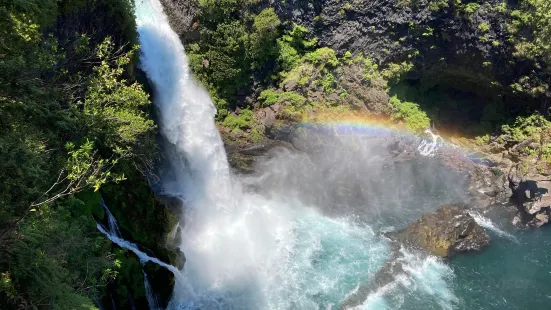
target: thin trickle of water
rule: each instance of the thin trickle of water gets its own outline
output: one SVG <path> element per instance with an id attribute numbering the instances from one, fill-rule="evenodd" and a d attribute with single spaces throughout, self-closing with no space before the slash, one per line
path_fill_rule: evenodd
<path id="1" fill-rule="evenodd" d="M 131 242 L 125 240 L 112 234 L 105 230 L 105 229 L 102 225 L 98 223 L 97 226 L 98 230 L 104 234 L 114 243 L 118 245 L 122 248 L 132 251 L 139 258 L 142 263 L 151 262 L 159 265 L 165 268 L 174 273 L 177 279 L 181 276 L 179 270 L 173 266 L 165 263 L 156 258 L 150 256 L 140 250 L 137 245 Z"/>
<path id="2" fill-rule="evenodd" d="M 148 262 L 154 263 L 166 268 L 174 274 L 177 281 L 182 282 L 180 273 L 178 269 L 155 258 L 149 256 L 138 249 L 137 245 L 123 239 L 121 235 L 117 220 L 115 218 L 101 197 L 101 203 L 107 215 L 109 230 L 106 230 L 101 224 L 97 223 L 98 230 L 106 235 L 110 240 L 118 245 L 135 253 L 138 257 L 143 266 Z M 148 302 L 150 309 L 155 310 L 160 309 L 154 292 L 150 284 L 146 273 L 142 269 L 144 277 L 144 285 Z M 130 300 L 131 304 L 134 309 L 133 300 Z M 114 300 L 113 303 L 114 308 Z"/>
<path id="3" fill-rule="evenodd" d="M 107 216 L 107 217 L 109 232 L 110 233 L 120 238 L 121 236 L 120 230 L 116 219 L 111 212 L 105 203 L 104 199 L 100 195 L 100 198 L 101 204 Z"/>
<path id="4" fill-rule="evenodd" d="M 156 296 L 149 282 L 148 276 L 144 270 L 141 271 L 143 271 L 144 281 L 146 296 L 150 310 L 161 310 L 161 307 L 159 307 L 159 304 Z"/>

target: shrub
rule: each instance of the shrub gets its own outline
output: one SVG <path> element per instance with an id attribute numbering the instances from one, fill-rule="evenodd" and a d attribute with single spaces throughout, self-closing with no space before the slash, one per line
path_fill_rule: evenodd
<path id="1" fill-rule="evenodd" d="M 293 106 L 298 107 L 302 107 L 306 102 L 306 98 L 301 95 L 294 92 L 283 92 L 279 97 L 278 102 L 284 103 L 288 103 Z"/>
<path id="2" fill-rule="evenodd" d="M 251 47 L 248 50 L 251 57 L 251 69 L 256 70 L 264 67 L 267 62 L 277 56 L 278 50 L 276 42 L 279 32 L 280 21 L 273 8 L 264 9 L 264 10 L 254 18 L 254 31 L 250 36 Z"/>
<path id="3" fill-rule="evenodd" d="M 223 125 L 233 130 L 238 130 L 249 129 L 253 127 L 253 119 L 254 115 L 252 111 L 247 109 L 242 109 L 238 115 L 234 114 L 231 114 L 226 117 L 223 122 Z"/>
<path id="4" fill-rule="evenodd" d="M 293 106 L 302 107 L 306 102 L 306 98 L 299 94 L 294 92 L 290 92 L 276 93 L 273 89 L 269 89 L 262 92 L 258 98 L 262 103 L 262 107 L 267 107 L 277 103 L 287 103 Z"/>
<path id="5" fill-rule="evenodd" d="M 339 62 L 333 49 L 327 47 L 323 47 L 309 53 L 304 56 L 305 60 L 317 65 L 324 66 L 333 67 L 337 66 Z"/>
<path id="6" fill-rule="evenodd" d="M 413 132 L 418 133 L 425 131 L 426 129 L 430 127 L 430 120 L 426 113 L 421 110 L 418 104 L 410 102 L 403 102 L 399 100 L 395 95 L 390 100 L 390 105 L 392 106 L 393 110 L 391 114 L 392 119 L 400 120 L 403 121 L 407 129 Z"/>
<path id="7" fill-rule="evenodd" d="M 502 125 L 502 131 L 506 134 L 511 135 L 515 141 L 520 142 L 526 139 L 530 139 L 530 138 L 538 140 L 540 139 L 543 133 L 551 128 L 551 122 L 549 121 L 543 116 L 539 114 L 535 114 L 528 117 L 518 117 L 512 125 Z"/>
<path id="8" fill-rule="evenodd" d="M 513 39 L 516 51 L 514 56 L 531 59 L 540 56 L 548 63 L 551 63 L 551 3 L 547 0 L 519 0 L 518 10 L 511 11 L 512 21 L 508 26 L 509 31 L 513 34 Z"/>
<path id="9" fill-rule="evenodd" d="M 267 107 L 277 103 L 280 95 L 276 93 L 273 89 L 269 89 L 262 91 L 258 98 L 262 103 L 262 107 Z"/>
<path id="10" fill-rule="evenodd" d="M 471 3 L 466 4 L 464 8 L 464 11 L 467 16 L 470 17 L 477 11 L 479 10 L 480 6 L 481 5 L 475 2 L 471 2 Z"/>
<path id="11" fill-rule="evenodd" d="M 484 33 L 488 32 L 490 29 L 490 25 L 488 23 L 484 22 L 483 22 L 479 24 L 478 27 L 479 32 Z"/>

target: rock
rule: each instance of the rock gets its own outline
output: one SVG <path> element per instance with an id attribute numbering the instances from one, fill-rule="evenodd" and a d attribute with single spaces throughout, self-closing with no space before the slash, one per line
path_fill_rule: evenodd
<path id="1" fill-rule="evenodd" d="M 289 91 L 293 91 L 297 88 L 298 84 L 296 80 L 292 79 L 291 79 L 287 81 L 284 86 L 284 90 L 288 92 Z"/>
<path id="2" fill-rule="evenodd" d="M 200 13 L 200 4 L 198 0 L 160 0 L 165 9 L 171 27 L 184 41 L 197 40 L 199 37 L 199 30 L 200 26 L 197 20 Z"/>
<path id="3" fill-rule="evenodd" d="M 549 215 L 544 213 L 540 213 L 535 216 L 535 224 L 538 228 L 539 227 L 543 225 L 548 223 L 549 221 Z"/>
<path id="4" fill-rule="evenodd" d="M 545 176 L 537 174 L 523 172 L 517 165 L 510 170 L 508 177 L 509 185 L 513 193 L 512 200 L 517 207 L 519 220 L 515 221 L 518 226 L 531 227 L 539 227 L 548 223 L 551 212 L 551 180 L 548 180 Z"/>
<path id="5" fill-rule="evenodd" d="M 508 187 L 509 183 L 505 173 L 497 167 L 490 167 L 482 165 L 474 165 L 471 167 L 467 167 L 470 177 L 469 193 L 475 206 L 479 208 L 484 208 L 492 204 L 500 203 L 508 200 L 512 193 L 511 189 Z"/>
<path id="6" fill-rule="evenodd" d="M 482 227 L 478 225 L 474 219 L 469 214 L 464 205 L 445 205 L 440 207 L 437 211 L 425 215 L 416 221 L 412 223 L 405 229 L 390 236 L 392 239 L 397 240 L 409 246 L 426 250 L 436 256 L 449 258 L 461 252 L 475 251 L 479 251 L 489 245 L 490 241 L 490 237 Z"/>

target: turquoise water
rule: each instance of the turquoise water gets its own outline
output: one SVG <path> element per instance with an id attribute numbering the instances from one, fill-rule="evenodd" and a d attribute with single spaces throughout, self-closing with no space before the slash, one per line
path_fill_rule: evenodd
<path id="1" fill-rule="evenodd" d="M 266 294 L 268 298 L 267 304 L 270 309 L 321 309 L 338 308 L 343 302 L 348 293 L 367 279 L 368 275 L 373 274 L 383 265 L 387 258 L 387 247 L 385 241 L 377 237 L 369 227 L 360 225 L 347 218 L 331 219 L 324 217 L 313 210 L 300 215 L 295 221 L 294 228 L 295 236 L 279 264 L 279 267 L 268 271 L 275 276 L 271 281 Z"/>
<path id="2" fill-rule="evenodd" d="M 506 239 L 493 236 L 491 247 L 479 254 L 464 255 L 456 257 L 449 263 L 454 270 L 455 278 L 453 286 L 456 295 L 461 297 L 461 309 L 549 309 L 551 301 L 551 229 L 546 228 L 529 231 L 513 233 L 519 243 Z"/>

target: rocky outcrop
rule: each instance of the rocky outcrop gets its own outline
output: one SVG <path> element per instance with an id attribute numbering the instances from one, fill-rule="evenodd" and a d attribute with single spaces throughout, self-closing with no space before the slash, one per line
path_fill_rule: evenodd
<path id="1" fill-rule="evenodd" d="M 462 205 L 444 205 L 434 212 L 426 214 L 416 221 L 412 223 L 405 229 L 390 235 L 391 239 L 398 241 L 407 246 L 423 249 L 436 256 L 449 258 L 461 252 L 479 251 L 489 245 L 490 241 L 490 237 L 482 227 L 477 224 L 467 211 L 466 207 Z"/>
<path id="2" fill-rule="evenodd" d="M 518 209 L 518 213 L 513 222 L 516 226 L 531 227 L 539 227 L 549 223 L 551 212 L 551 178 L 537 174 L 524 174 L 521 167 L 518 165 L 511 169 L 508 176 L 509 184 L 513 194 L 512 198 Z"/>

